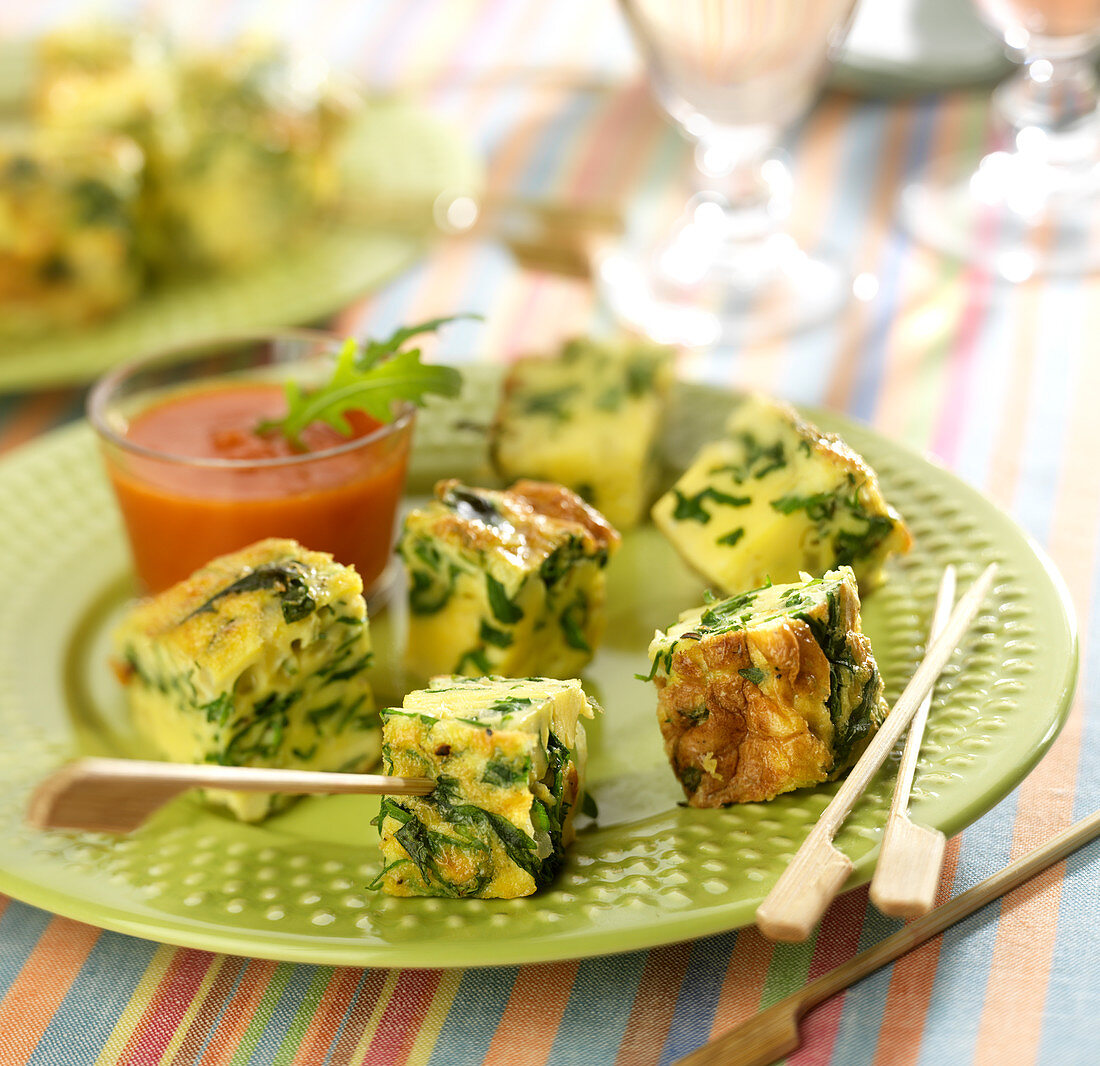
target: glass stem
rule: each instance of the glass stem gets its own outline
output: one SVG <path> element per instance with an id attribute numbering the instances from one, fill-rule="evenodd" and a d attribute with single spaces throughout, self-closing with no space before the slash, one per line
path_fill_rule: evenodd
<path id="1" fill-rule="evenodd" d="M 786 241 L 784 223 L 789 213 L 790 177 L 788 170 L 779 160 L 758 152 L 747 154 L 733 150 L 721 141 L 710 140 L 697 143 L 695 153 L 698 192 L 687 208 L 696 229 L 708 231 L 712 262 L 730 283 L 741 288 L 755 288 L 770 279 L 778 265 L 780 245 Z"/>
<path id="2" fill-rule="evenodd" d="M 1092 168 L 1100 156 L 1100 83 L 1092 66 L 1090 54 L 1058 55 L 1056 49 L 1044 49 L 1042 39 L 1035 39 L 1019 70 L 996 90 L 993 97 L 995 132 L 1006 150 L 1027 155 L 1039 162 L 1061 168 Z"/>

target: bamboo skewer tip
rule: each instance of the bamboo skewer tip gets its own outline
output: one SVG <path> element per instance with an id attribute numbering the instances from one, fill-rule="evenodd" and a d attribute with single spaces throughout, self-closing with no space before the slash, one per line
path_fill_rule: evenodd
<path id="1" fill-rule="evenodd" d="M 879 911 L 891 917 L 914 918 L 931 911 L 938 888 L 947 838 L 937 830 L 915 824 L 910 818 L 908 808 L 917 763 L 933 695 L 931 688 L 914 714 L 902 753 L 890 809 L 870 889 L 870 898 Z M 929 642 L 933 641 L 945 628 L 952 609 L 956 588 L 956 569 L 950 564 L 944 569 L 936 599 L 929 634 Z"/>

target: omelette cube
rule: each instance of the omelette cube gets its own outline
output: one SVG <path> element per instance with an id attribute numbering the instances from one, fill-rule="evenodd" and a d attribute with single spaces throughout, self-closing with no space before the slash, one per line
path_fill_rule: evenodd
<path id="1" fill-rule="evenodd" d="M 819 578 L 755 589 L 686 613 L 676 625 L 656 635 L 650 647 L 651 677 L 658 690 L 658 717 L 667 756 L 691 806 L 706 807 L 773 799 L 778 794 L 833 779 L 856 761 L 887 714 L 882 681 L 868 640 L 861 631 L 859 595 L 852 568 L 842 567 Z"/>
<path id="2" fill-rule="evenodd" d="M 758 587 L 768 581 L 791 582 L 803 571 L 817 576 L 836 566 L 851 566 L 865 591 L 881 582 L 884 562 L 891 554 L 908 552 L 913 540 L 900 516 L 886 503 L 872 468 L 838 437 L 821 432 L 784 404 L 756 395 L 745 400 L 730 416 L 724 437 L 703 447 L 677 482 L 652 508 L 653 520 L 689 565 L 727 595 Z"/>
<path id="3" fill-rule="evenodd" d="M 248 36 L 228 47 L 187 53 L 177 64 L 176 105 L 172 123 L 159 126 L 152 139 L 148 203 L 158 223 L 145 252 L 164 276 L 187 272 L 203 274 L 211 268 L 234 270 L 264 262 L 301 237 L 338 198 L 341 181 L 341 154 L 354 103 L 332 81 L 282 47 Z"/>
<path id="4" fill-rule="evenodd" d="M 423 797 L 385 796 L 377 819 L 384 867 L 374 885 L 391 895 L 502 898 L 526 896 L 549 884 L 563 863 L 565 849 L 574 837 L 574 818 L 584 790 L 586 739 L 581 717 L 593 717 L 595 708 L 577 680 L 450 677 L 433 678 L 426 690 L 408 693 L 401 708 L 383 709 L 383 770 L 391 775 L 429 777 L 437 783 L 433 792 Z"/>
<path id="5" fill-rule="evenodd" d="M 656 473 L 655 450 L 672 373 L 671 349 L 632 339 L 606 340 L 576 339 L 565 344 L 558 358 L 526 357 L 515 362 L 508 373 L 490 437 L 490 456 L 499 475 L 506 480 L 524 476 L 565 484 L 602 512 L 617 529 L 629 530 L 643 518 L 653 494 Z"/>
<path id="6" fill-rule="evenodd" d="M 137 145 L 125 137 L 15 127 L 0 129 L 0 335 L 20 335 L 44 329 L 72 326 L 100 319 L 132 300 L 142 283 L 135 232 L 143 159 Z"/>
<path id="7" fill-rule="evenodd" d="M 327 554 L 308 551 L 292 540 L 268 539 L 217 559 L 173 587 L 135 607 L 115 633 L 115 649 L 135 728 L 148 744 L 168 761 L 335 771 L 357 771 L 371 768 L 381 753 L 381 729 L 366 672 L 372 657 L 367 615 L 359 575 Z M 212 790 L 208 797 L 245 821 L 257 821 L 286 805 L 290 797 Z"/>
<path id="8" fill-rule="evenodd" d="M 35 122 L 55 130 L 101 130 L 124 134 L 139 144 L 145 163 L 140 201 L 139 252 L 153 278 L 168 278 L 249 267 L 267 260 L 307 233 L 323 213 L 337 205 L 345 178 L 344 148 L 359 100 L 350 88 L 287 48 L 249 34 L 230 44 L 175 53 L 162 36 L 116 26 L 93 26 L 46 35 L 37 48 L 33 100 Z"/>
<path id="9" fill-rule="evenodd" d="M 521 480 L 505 491 L 469 487 L 453 479 L 437 483 L 433 501 L 406 516 L 398 548 L 409 578 L 409 619 L 406 664 L 413 676 L 423 680 L 437 674 L 574 677 L 589 662 L 602 636 L 605 624 L 605 566 L 621 540 L 616 530 L 580 497 L 559 485 Z"/>

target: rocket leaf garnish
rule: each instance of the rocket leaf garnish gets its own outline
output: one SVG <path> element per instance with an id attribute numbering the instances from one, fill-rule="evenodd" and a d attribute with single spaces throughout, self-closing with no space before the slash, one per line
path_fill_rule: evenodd
<path id="1" fill-rule="evenodd" d="M 419 347 L 401 350 L 401 346 L 413 336 L 437 329 L 444 324 L 466 315 L 435 319 L 418 325 L 400 328 L 386 339 L 359 342 L 352 338 L 347 339 L 339 350 L 331 379 L 321 387 L 305 390 L 295 381 L 285 382 L 287 413 L 283 418 L 263 421 L 258 428 L 261 433 L 280 432 L 297 448 L 305 450 L 300 434 L 312 422 L 324 422 L 343 434 L 352 435 L 353 429 L 346 417 L 349 411 L 358 410 L 383 423 L 393 421 L 395 405 L 403 401 L 422 405 L 427 394 L 455 397 L 461 389 L 461 375 L 455 367 L 423 364 Z"/>

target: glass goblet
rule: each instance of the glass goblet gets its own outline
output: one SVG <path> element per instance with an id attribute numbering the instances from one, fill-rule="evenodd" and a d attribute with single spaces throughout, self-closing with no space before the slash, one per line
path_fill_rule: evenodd
<path id="1" fill-rule="evenodd" d="M 988 142 L 993 148 L 971 169 L 952 168 L 909 185 L 902 193 L 902 219 L 917 239 L 991 274 L 1012 281 L 1022 281 L 1036 274 L 1080 274 L 1100 268 L 1100 244 L 1095 240 L 1100 219 L 1100 87 L 1091 56 L 1100 38 L 1100 0 L 976 0 L 979 11 L 1000 34 L 1019 67 L 992 95 Z"/>
<path id="2" fill-rule="evenodd" d="M 604 297 L 618 318 L 663 342 L 699 345 L 749 341 L 797 329 L 828 317 L 842 305 L 849 291 L 847 274 L 836 264 L 803 251 L 785 229 L 791 190 L 790 173 L 774 152 L 782 133 L 807 110 L 848 27 L 855 0 L 621 0 L 622 9 L 646 64 L 650 85 L 660 106 L 694 145 L 697 190 L 669 235 L 634 234 L 599 263 L 599 281 Z"/>

